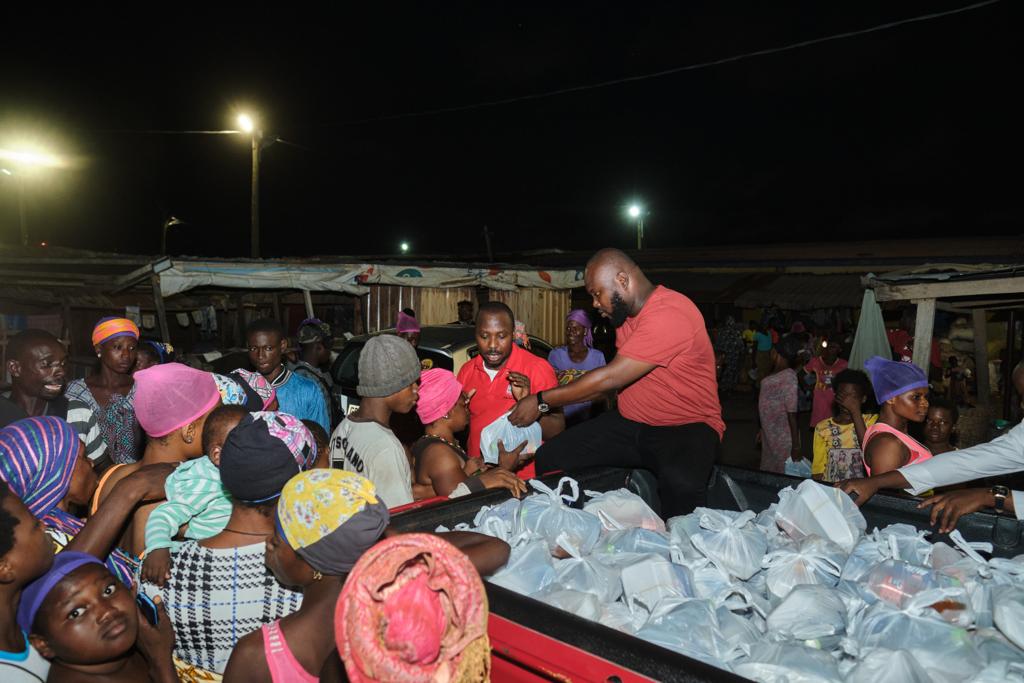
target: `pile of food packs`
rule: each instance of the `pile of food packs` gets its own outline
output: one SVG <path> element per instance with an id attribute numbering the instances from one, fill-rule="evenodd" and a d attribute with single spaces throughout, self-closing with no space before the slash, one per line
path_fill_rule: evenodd
<path id="1" fill-rule="evenodd" d="M 867 532 L 865 518 L 844 492 L 809 480 L 780 492 L 778 502 L 759 514 L 702 508 L 664 523 L 638 496 L 624 489 L 602 493 L 588 492 L 582 510 L 569 506 L 581 497 L 576 481 L 564 477 L 553 490 L 534 480 L 535 495 L 480 510 L 471 529 L 501 538 L 512 546 L 510 561 L 490 581 L 548 604 L 754 680 L 892 682 L 1024 680 L 1024 557 L 985 559 L 986 545 L 968 543 L 954 531 L 953 546 L 926 541 L 926 533 L 903 523 Z"/>

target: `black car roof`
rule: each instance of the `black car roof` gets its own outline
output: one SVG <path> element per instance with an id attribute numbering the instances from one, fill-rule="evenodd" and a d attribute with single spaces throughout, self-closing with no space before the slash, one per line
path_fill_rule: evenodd
<path id="1" fill-rule="evenodd" d="M 421 326 L 420 344 L 427 347 L 438 349 L 448 350 L 459 344 L 473 341 L 475 336 L 475 327 L 464 325 L 440 325 L 436 326 Z M 373 336 L 380 334 L 395 334 L 396 330 L 391 328 L 369 335 L 362 335 L 352 338 L 349 342 L 364 342 Z"/>

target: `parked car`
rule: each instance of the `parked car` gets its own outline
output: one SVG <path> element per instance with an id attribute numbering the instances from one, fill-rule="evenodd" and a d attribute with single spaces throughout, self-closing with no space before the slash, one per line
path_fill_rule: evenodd
<path id="1" fill-rule="evenodd" d="M 478 354 L 474 327 L 457 325 L 422 326 L 417 354 L 426 367 L 447 369 L 457 374 L 461 366 Z M 335 384 L 333 389 L 335 401 L 342 415 L 347 415 L 358 407 L 359 399 L 356 389 L 359 383 L 358 372 L 358 361 L 362 348 L 373 335 L 362 335 L 348 340 L 333 363 L 331 371 Z M 553 347 L 546 341 L 530 334 L 531 352 L 546 360 Z M 395 334 L 395 330 L 389 329 L 375 334 Z"/>

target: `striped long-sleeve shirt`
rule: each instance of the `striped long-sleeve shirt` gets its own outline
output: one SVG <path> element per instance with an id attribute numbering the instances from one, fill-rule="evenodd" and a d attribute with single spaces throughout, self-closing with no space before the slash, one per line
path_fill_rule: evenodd
<path id="1" fill-rule="evenodd" d="M 167 479 L 165 485 L 166 502 L 157 507 L 151 514 L 147 522 L 145 532 L 146 554 L 158 548 L 170 548 L 174 538 L 183 524 L 189 524 L 185 536 L 190 539 L 201 540 L 215 535 L 224 529 L 231 514 L 232 507 L 229 495 L 222 485 L 218 469 L 207 456 L 183 463 Z"/>

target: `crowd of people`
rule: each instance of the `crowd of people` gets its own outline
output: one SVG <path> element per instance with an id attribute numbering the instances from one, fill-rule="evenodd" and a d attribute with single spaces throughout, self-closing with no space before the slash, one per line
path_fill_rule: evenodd
<path id="1" fill-rule="evenodd" d="M 358 408 L 344 416 L 333 403 L 332 330 L 317 318 L 302 321 L 291 361 L 287 333 L 276 320 L 256 320 L 246 330 L 250 367 L 219 375 L 175 362 L 167 345 L 140 341 L 138 327 L 126 318 L 103 318 L 91 336 L 99 367 L 85 378 L 69 381 L 66 350 L 56 337 L 36 329 L 19 333 L 7 348 L 11 390 L 0 398 L 0 672 L 3 681 L 154 680 L 168 681 L 485 680 L 489 669 L 486 602 L 479 576 L 499 570 L 510 556 L 507 543 L 472 533 L 400 534 L 388 525 L 391 514 L 412 502 L 501 488 L 522 497 L 531 478 L 601 465 L 653 472 L 662 517 L 684 514 L 706 503 L 708 485 L 726 427 L 720 402 L 748 375 L 756 384 L 763 469 L 784 474 L 800 463 L 804 436 L 814 443 L 805 475 L 840 486 L 862 503 L 883 488 L 935 493 L 921 502 L 942 530 L 952 529 L 960 515 L 987 507 L 1024 517 L 1024 494 L 999 487 L 940 488 L 1024 469 L 1024 425 L 987 444 L 956 450 L 957 403 L 929 396 L 929 378 L 911 362 L 877 356 L 855 371 L 840 357 L 841 341 L 811 335 L 800 326 L 785 334 L 753 324 L 744 331 L 730 318 L 711 337 L 698 307 L 683 294 L 652 283 L 626 253 L 606 248 L 589 259 L 584 280 L 593 311 L 616 330 L 615 353 L 609 360 L 594 344 L 592 311 L 574 309 L 565 317 L 565 342 L 544 358 L 529 351 L 529 337 L 511 309 L 501 302 L 459 302 L 457 324 L 473 325 L 477 353 L 455 372 L 425 363 L 417 353 L 421 330 L 413 310 L 400 311 L 396 333 L 371 336 L 358 355 Z M 810 433 L 796 422 L 802 403 L 811 414 Z M 1024 368 L 1017 367 L 1014 386 L 1024 396 Z"/>

